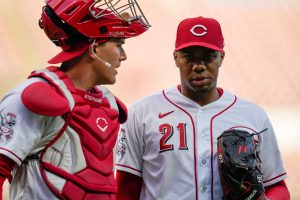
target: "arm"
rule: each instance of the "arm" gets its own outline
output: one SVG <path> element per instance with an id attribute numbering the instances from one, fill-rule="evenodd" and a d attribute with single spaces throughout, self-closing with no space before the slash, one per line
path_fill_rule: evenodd
<path id="1" fill-rule="evenodd" d="M 4 183 L 7 178 L 10 182 L 12 178 L 11 173 L 11 172 L 16 165 L 16 163 L 12 160 L 9 158 L 5 156 L 0 154 L 0 188 L 0 200 L 2 200 L 3 186 Z"/>
<path id="2" fill-rule="evenodd" d="M 268 199 L 275 200 L 290 200 L 290 194 L 285 182 L 286 181 L 281 181 L 265 188 L 265 193 Z"/>
<path id="3" fill-rule="evenodd" d="M 287 174 L 284 168 L 283 163 L 278 144 L 272 125 L 268 117 L 263 126 L 269 129 L 266 132 L 261 134 L 262 140 L 260 156 L 262 163 L 261 167 L 263 174 L 264 178 L 264 182 L 272 180 L 273 184 L 265 187 L 265 195 L 267 199 L 276 200 L 290 200 L 290 195 L 288 189 L 284 180 L 287 178 Z"/>
<path id="4" fill-rule="evenodd" d="M 139 200 L 142 186 L 142 178 L 133 174 L 126 172 L 118 170 L 117 170 L 116 174 L 117 188 L 118 186 L 117 196 L 117 200 Z"/>

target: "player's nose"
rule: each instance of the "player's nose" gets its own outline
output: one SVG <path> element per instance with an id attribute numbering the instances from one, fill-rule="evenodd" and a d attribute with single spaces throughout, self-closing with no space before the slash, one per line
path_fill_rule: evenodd
<path id="1" fill-rule="evenodd" d="M 122 51 L 121 52 L 120 57 L 120 61 L 125 61 L 127 58 L 126 52 L 124 50 Z"/>
<path id="2" fill-rule="evenodd" d="M 204 62 L 201 62 L 194 64 L 192 68 L 193 71 L 197 73 L 198 73 L 202 72 L 206 70 L 206 66 Z"/>

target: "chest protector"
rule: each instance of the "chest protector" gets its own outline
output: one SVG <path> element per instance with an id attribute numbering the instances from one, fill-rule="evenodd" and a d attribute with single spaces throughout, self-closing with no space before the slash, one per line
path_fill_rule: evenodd
<path id="1" fill-rule="evenodd" d="M 42 152 L 40 158 L 40 170 L 42 176 L 49 187 L 60 199 L 85 200 L 98 199 L 105 200 L 115 199 L 116 187 L 113 170 L 113 150 L 117 136 L 120 124 L 126 121 L 127 115 L 126 107 L 107 89 L 101 86 L 97 86 L 92 89 L 90 93 L 76 89 L 66 74 L 55 67 L 49 67 L 47 69 L 33 72 L 30 77 L 41 77 L 49 82 L 37 82 L 25 89 L 22 95 L 22 101 L 27 108 L 36 113 L 51 116 L 59 117 L 64 121 L 63 126 L 45 147 Z M 34 99 L 34 93 L 39 94 L 42 89 L 46 96 Z M 49 93 L 49 88 L 53 88 Z M 35 92 L 38 88 L 39 92 Z M 40 99 L 47 99 L 45 101 Z"/>

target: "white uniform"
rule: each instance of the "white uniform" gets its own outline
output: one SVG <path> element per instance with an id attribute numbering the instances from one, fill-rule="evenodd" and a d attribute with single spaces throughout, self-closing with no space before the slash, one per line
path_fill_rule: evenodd
<path id="1" fill-rule="evenodd" d="M 153 200 L 205 200 L 212 199 L 217 200 L 222 199 L 222 191 L 217 164 L 217 137 L 224 131 L 231 128 L 246 130 L 251 133 L 257 133 L 267 128 L 262 134 L 258 149 L 262 162 L 261 166 L 264 177 L 264 186 L 270 185 L 287 178 L 272 126 L 266 114 L 260 107 L 239 98 L 226 91 L 219 89 L 223 94 L 218 100 L 207 105 L 201 106 L 180 93 L 178 86 L 142 99 L 129 108 L 129 116 L 127 122 L 123 125 L 119 134 L 116 169 L 128 172 L 142 177 L 144 182 L 140 199 Z"/>
<path id="2" fill-rule="evenodd" d="M 6 140 L 2 138 L 0 141 L 0 153 L 14 160 L 18 165 L 18 171 L 28 172 L 26 173 L 19 173 L 14 176 L 12 184 L 13 188 L 10 188 L 10 199 L 35 199 L 38 197 L 41 199 L 58 199 L 50 190 L 44 181 L 40 173 L 39 161 L 36 159 L 31 160 L 26 164 L 21 165 L 23 160 L 30 154 L 34 154 L 40 152 L 51 139 L 58 134 L 57 133 L 65 123 L 57 117 L 47 117 L 30 112 L 23 104 L 21 100 L 21 94 L 24 89 L 25 88 L 32 83 L 42 79 L 34 78 L 27 80 L 22 84 L 8 93 L 2 100 L 0 103 L 1 121 L 1 128 L 7 127 L 7 135 L 11 136 Z M 8 124 L 2 123 L 7 116 L 9 116 L 11 122 L 10 127 Z M 35 191 L 32 193 L 24 191 Z"/>

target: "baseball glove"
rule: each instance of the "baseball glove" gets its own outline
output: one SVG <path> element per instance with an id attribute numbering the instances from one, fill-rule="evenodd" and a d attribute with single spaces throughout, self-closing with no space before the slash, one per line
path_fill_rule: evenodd
<path id="1" fill-rule="evenodd" d="M 258 141 L 252 136 L 256 135 L 242 130 L 232 129 L 223 132 L 218 138 L 218 166 L 221 183 L 223 191 L 223 200 L 256 200 L 260 198 L 264 193 L 263 180 L 263 176 L 260 170 L 260 160 L 256 149 Z"/>

